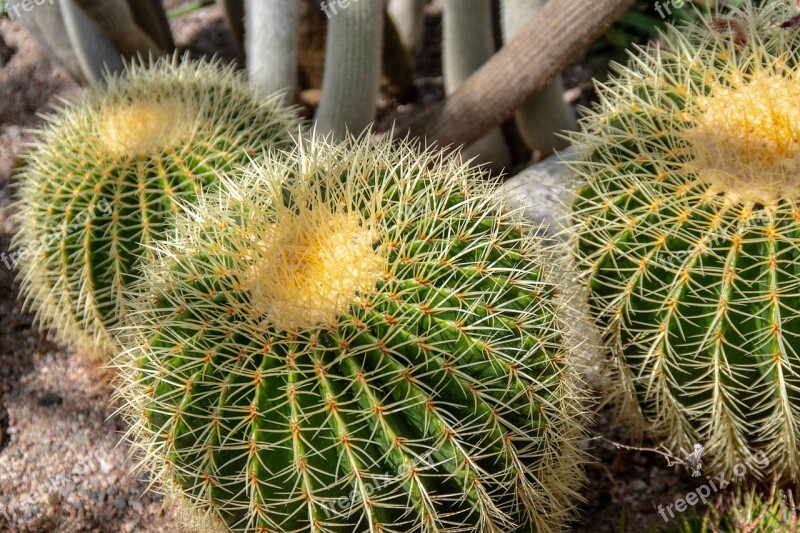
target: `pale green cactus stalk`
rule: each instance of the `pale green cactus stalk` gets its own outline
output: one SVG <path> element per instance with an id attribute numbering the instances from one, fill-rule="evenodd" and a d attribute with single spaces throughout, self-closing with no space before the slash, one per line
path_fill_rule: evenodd
<path id="1" fill-rule="evenodd" d="M 275 0 L 268 2 L 261 0 L 245 0 L 246 24 L 245 40 L 248 75 L 259 96 L 266 96 L 279 92 L 283 92 L 288 103 L 294 102 L 297 96 L 300 11 L 300 0 Z"/>
<path id="2" fill-rule="evenodd" d="M 117 48 L 117 55 L 121 54 L 126 57 L 147 57 L 160 55 L 164 52 L 143 29 L 136 24 L 133 13 L 126 0 L 71 0 L 76 5 L 95 23 L 100 27 Z"/>
<path id="3" fill-rule="evenodd" d="M 491 0 L 445 0 L 443 16 L 443 41 L 442 50 L 443 74 L 445 89 L 448 94 L 453 92 L 470 77 L 470 75 L 494 54 L 495 48 L 493 32 Z M 497 128 L 472 144 L 463 152 L 466 157 L 475 157 L 481 163 L 491 164 L 493 170 L 499 171 L 511 165 L 511 155 L 501 130 Z"/>
<path id="4" fill-rule="evenodd" d="M 31 10 L 22 9 L 23 0 L 8 0 L 6 8 L 25 28 L 34 39 L 48 58 L 62 66 L 72 78 L 82 85 L 86 85 L 89 81 L 84 73 L 66 28 L 58 2 L 51 3 L 46 2 Z M 110 70 L 114 70 L 114 65 L 109 65 Z"/>
<path id="5" fill-rule="evenodd" d="M 124 70 L 124 58 L 155 57 L 172 50 L 174 45 L 168 23 L 163 8 L 157 0 L 145 0 L 132 5 L 133 0 L 62 0 L 36 3 L 35 9 L 26 8 L 26 0 L 9 0 L 8 11 L 18 17 L 51 59 L 58 61 L 75 80 L 83 84 L 92 84 L 102 82 L 106 72 L 119 73 Z"/>
<path id="6" fill-rule="evenodd" d="M 77 4 L 76 0 L 58 0 L 58 4 L 66 32 L 69 37 L 71 45 L 84 76 L 92 84 L 103 83 L 106 73 L 118 74 L 124 71 L 124 61 L 123 56 L 108 33 L 100 26 Z M 46 31 L 55 31 L 47 27 Z"/>
<path id="7" fill-rule="evenodd" d="M 698 443 L 705 447 L 704 469 L 729 476 L 742 464 L 757 478 L 771 472 L 789 479 L 800 480 L 800 100 L 800 31 L 795 27 L 780 28 L 747 0 L 742 7 L 707 17 L 691 27 L 668 28 L 659 46 L 640 52 L 608 82 L 598 86 L 600 102 L 582 122 L 583 132 L 574 136 L 580 158 L 569 165 L 588 180 L 574 204 L 574 249 L 585 266 L 594 312 L 606 327 L 615 350 L 614 390 L 623 410 L 635 420 L 634 426 L 676 451 Z M 769 467 L 756 469 L 753 456 L 764 452 Z"/>
<path id="8" fill-rule="evenodd" d="M 505 211 L 496 187 L 453 157 L 386 140 L 370 146 L 366 137 L 333 145 L 318 140 L 305 142 L 283 159 L 268 158 L 242 177 L 225 181 L 179 219 L 176 232 L 162 243 L 139 288 L 131 322 L 119 333 L 127 350 L 114 361 L 123 383 L 119 393 L 132 428 L 129 436 L 162 490 L 178 498 L 190 524 L 233 531 L 454 531 L 494 532 L 563 531 L 583 478 L 584 392 L 573 358 L 583 350 L 581 333 L 573 329 L 571 292 L 563 281 L 564 265 L 548 252 L 517 213 Z"/>
<path id="9" fill-rule="evenodd" d="M 360 132 L 373 121 L 377 107 L 381 75 L 381 64 L 384 9 L 382 1 L 363 1 L 351 2 L 342 8 L 334 1 L 326 0 L 322 8 L 328 18 L 327 36 L 325 52 L 325 62 L 320 104 L 315 117 L 317 134 L 324 135 L 331 134 L 340 139 L 348 132 Z"/>
<path id="10" fill-rule="evenodd" d="M 260 103 L 241 76 L 215 63 L 178 62 L 178 58 L 158 60 L 152 67 L 133 63 L 123 77 L 110 77 L 107 88 L 96 87 L 85 99 L 53 114 L 26 155 L 25 164 L 17 178 L 20 227 L 13 243 L 15 262 L 19 263 L 22 293 L 28 305 L 37 311 L 37 320 L 67 342 L 101 355 L 115 350 L 107 331 L 127 312 L 124 298 L 130 283 L 138 277 L 140 265 L 151 260 L 151 245 L 162 237 L 181 202 L 190 202 L 196 193 L 214 181 L 217 173 L 246 162 L 267 147 L 290 145 L 289 131 L 298 127 L 293 111 L 280 108 L 273 98 Z"/>
<path id="11" fill-rule="evenodd" d="M 564 102 L 564 88 L 560 75 L 537 94 L 529 98 L 515 114 L 515 120 L 520 134 L 533 154 L 533 159 L 537 161 L 550 155 L 555 151 L 566 147 L 570 143 L 559 135 L 566 131 L 573 131 L 576 127 L 575 114 L 571 107 Z M 502 0 L 501 11 L 503 41 L 508 42 L 525 23 L 529 21 L 547 0 Z"/>
<path id="12" fill-rule="evenodd" d="M 74 0 L 57 0 L 64 27 L 72 48 L 84 77 L 89 83 L 94 84 L 103 81 L 105 72 L 118 73 L 124 71 L 124 62 L 121 54 L 107 33 L 92 20 Z M 45 28 L 45 32 L 56 31 L 58 28 Z"/>

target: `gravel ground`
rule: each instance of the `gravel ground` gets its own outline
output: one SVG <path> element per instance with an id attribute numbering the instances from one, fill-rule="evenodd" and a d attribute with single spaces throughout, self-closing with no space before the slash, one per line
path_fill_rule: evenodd
<path id="1" fill-rule="evenodd" d="M 31 135 L 27 130 L 41 123 L 37 113 L 43 113 L 62 98 L 73 99 L 82 92 L 64 71 L 44 57 L 19 25 L 0 18 L 0 33 L 14 53 L 4 68 L 0 68 L 0 531 L 61 532 L 96 531 L 101 532 L 178 531 L 173 512 L 163 509 L 160 497 L 146 492 L 147 480 L 141 475 L 129 475 L 132 465 L 127 459 L 127 446 L 118 442 L 125 427 L 110 403 L 109 370 L 99 369 L 84 356 L 67 351 L 36 330 L 31 315 L 23 311 L 12 269 L 6 265 L 9 242 L 15 228 L 9 178 L 16 158 Z M 597 437 L 589 443 L 596 461 L 586 467 L 590 480 L 575 532 L 647 532 L 660 521 L 656 507 L 682 496 L 699 483 L 685 471 L 667 467 L 664 459 L 653 453 L 621 449 Z M 399 106 L 389 100 L 383 101 L 377 128 L 386 130 L 394 120 L 437 102 L 443 95 L 437 49 L 440 12 L 434 6 L 427 19 L 429 39 L 417 66 L 421 75 L 415 82 L 417 93 L 412 102 Z M 235 59 L 237 52 L 225 30 L 217 7 L 208 7 L 172 22 L 178 46 L 190 46 L 195 53 L 215 54 L 229 60 Z M 575 101 L 583 103 L 590 97 L 587 68 L 583 62 L 569 69 L 566 78 Z M 596 432 L 615 442 L 626 442 L 626 437 L 604 408 L 597 419 Z M 549 190 L 535 197 L 549 201 L 554 197 Z M 533 180 L 549 180 L 532 172 Z M 172 0 L 167 2 L 169 8 L 181 2 Z"/>

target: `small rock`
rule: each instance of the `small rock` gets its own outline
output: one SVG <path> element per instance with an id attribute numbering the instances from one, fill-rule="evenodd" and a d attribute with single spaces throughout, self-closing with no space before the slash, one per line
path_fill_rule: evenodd
<path id="1" fill-rule="evenodd" d="M 46 392 L 38 396 L 37 403 L 41 406 L 48 407 L 52 406 L 59 405 L 64 401 L 61 396 L 55 393 L 51 392 Z"/>
<path id="2" fill-rule="evenodd" d="M 100 459 L 99 463 L 100 467 L 100 471 L 104 474 L 108 474 L 114 467 L 112 464 L 102 459 Z"/>
<path id="3" fill-rule="evenodd" d="M 127 509 L 128 505 L 127 500 L 121 497 L 116 499 L 115 505 L 118 510 L 123 512 Z"/>
<path id="4" fill-rule="evenodd" d="M 568 148 L 560 153 L 531 166 L 505 181 L 502 186 L 508 197 L 508 205 L 512 208 L 522 208 L 525 219 L 536 226 L 542 226 L 542 233 L 550 237 L 557 236 L 560 228 L 568 218 L 568 205 L 570 201 L 570 195 L 577 187 L 577 180 L 569 168 L 560 161 L 576 159 L 575 149 Z"/>
<path id="5" fill-rule="evenodd" d="M 6 128 L 6 132 L 11 139 L 16 139 L 21 135 L 22 131 L 20 127 L 16 126 L 8 126 L 10 127 Z"/>

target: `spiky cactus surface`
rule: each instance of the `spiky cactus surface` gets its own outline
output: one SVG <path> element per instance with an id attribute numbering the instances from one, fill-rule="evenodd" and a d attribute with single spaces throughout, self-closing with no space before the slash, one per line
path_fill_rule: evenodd
<path id="1" fill-rule="evenodd" d="M 783 491 L 778 489 L 773 485 L 768 494 L 761 494 L 755 486 L 745 489 L 738 487 L 730 493 L 718 499 L 703 515 L 685 516 L 676 519 L 674 523 L 658 529 L 660 533 L 781 533 L 796 532 L 800 526 L 798 515 L 798 503 L 791 490 Z"/>
<path id="2" fill-rule="evenodd" d="M 730 474 L 743 467 L 759 476 L 771 471 L 797 479 L 800 474 L 800 137 L 800 34 L 796 28 L 781 28 L 746 1 L 741 9 L 704 18 L 698 25 L 668 29 L 659 48 L 638 53 L 611 81 L 599 87 L 600 103 L 583 121 L 583 133 L 574 137 L 584 157 L 571 166 L 589 180 L 574 204 L 576 252 L 585 265 L 594 308 L 615 343 L 615 390 L 625 413 L 634 415 L 635 426 L 674 449 L 691 450 L 694 443 L 705 445 L 704 463 L 709 471 Z M 753 459 L 757 452 L 765 452 L 770 464 L 762 470 Z"/>
<path id="3" fill-rule="evenodd" d="M 113 345 L 107 331 L 126 311 L 124 299 L 130 283 L 138 277 L 141 264 L 151 261 L 151 245 L 163 236 L 170 216 L 179 210 L 180 202 L 190 202 L 197 193 L 215 180 L 216 174 L 247 162 L 267 146 L 290 146 L 290 131 L 297 127 L 293 112 L 278 107 L 273 98 L 259 103 L 240 75 L 215 63 L 178 62 L 176 58 L 158 61 L 153 66 L 131 65 L 124 77 L 110 77 L 107 89 L 96 88 L 84 99 L 53 114 L 27 154 L 24 167 L 17 179 L 20 228 L 14 240 L 14 260 L 19 264 L 22 293 L 42 324 L 55 330 L 62 340 L 104 353 Z"/>
<path id="4" fill-rule="evenodd" d="M 130 436 L 165 491 L 180 495 L 195 521 L 202 517 L 233 531 L 560 531 L 572 512 L 571 502 L 582 480 L 583 392 L 572 359 L 581 338 L 571 329 L 570 293 L 561 286 L 562 271 L 516 214 L 503 212 L 495 189 L 452 158 L 382 141 L 373 146 L 351 139 L 335 146 L 317 141 L 300 148 L 284 162 L 271 161 L 203 198 L 179 223 L 176 235 L 160 244 L 158 258 L 145 277 L 137 310 L 123 336 L 127 350 L 116 360 L 124 383 L 120 391 L 132 428 Z"/>

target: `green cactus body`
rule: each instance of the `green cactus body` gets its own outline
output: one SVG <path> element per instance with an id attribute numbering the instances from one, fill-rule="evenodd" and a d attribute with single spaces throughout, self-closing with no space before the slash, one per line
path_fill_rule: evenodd
<path id="1" fill-rule="evenodd" d="M 217 173 L 245 163 L 265 147 L 290 145 L 289 132 L 297 123 L 292 112 L 279 108 L 272 99 L 260 104 L 239 75 L 214 63 L 179 63 L 162 59 L 150 67 L 132 65 L 124 78 L 111 77 L 107 88 L 93 90 L 85 100 L 53 114 L 30 151 L 17 182 L 20 228 L 14 240 L 14 258 L 19 263 L 22 292 L 43 325 L 54 329 L 62 340 L 103 353 L 109 351 L 112 341 L 107 331 L 126 311 L 124 299 L 128 286 L 137 278 L 141 264 L 151 261 L 151 245 L 163 236 L 170 216 L 214 180 Z"/>
<path id="2" fill-rule="evenodd" d="M 232 531 L 561 531 L 572 510 L 570 503 L 582 481 L 583 391 L 571 358 L 580 338 L 571 328 L 569 298 L 558 280 L 560 271 L 517 216 L 503 212 L 495 191 L 451 158 L 383 141 L 373 146 L 351 139 L 335 146 L 313 140 L 282 162 L 268 161 L 238 182 L 226 182 L 179 221 L 176 237 L 160 243 L 158 258 L 143 280 L 134 325 L 123 331 L 126 350 L 116 361 L 124 383 L 120 393 L 132 424 L 131 437 L 165 491 L 180 494 L 196 520 L 201 516 Z"/>
<path id="3" fill-rule="evenodd" d="M 780 29 L 747 2 L 743 8 L 693 26 L 667 30 L 661 48 L 642 52 L 612 80 L 600 87 L 600 105 L 583 122 L 583 133 L 574 137 L 583 159 L 569 165 L 589 180 L 574 203 L 576 253 L 585 265 L 594 313 L 599 316 L 616 344 L 614 386 L 623 411 L 638 421 L 634 426 L 676 450 L 700 443 L 706 448 L 703 461 L 712 471 L 730 474 L 743 467 L 758 477 L 770 471 L 796 479 L 800 476 L 800 178 L 799 35 L 796 29 Z M 766 467 L 752 458 L 761 451 L 769 458 Z"/>

